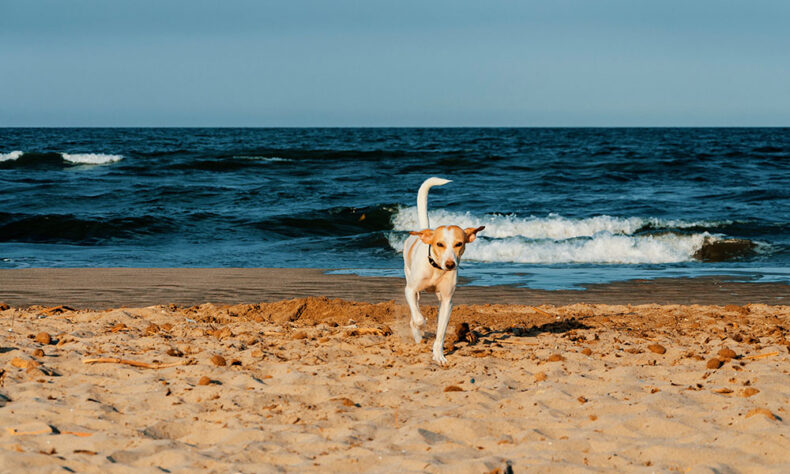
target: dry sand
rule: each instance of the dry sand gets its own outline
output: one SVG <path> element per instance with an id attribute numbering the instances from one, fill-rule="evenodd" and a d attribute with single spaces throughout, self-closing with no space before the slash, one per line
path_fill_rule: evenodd
<path id="1" fill-rule="evenodd" d="M 723 472 L 790 472 L 790 342 L 790 306 L 570 305 L 458 305 L 453 312 L 447 369 L 431 364 L 430 343 L 416 345 L 408 339 L 406 307 L 393 301 L 374 304 L 310 298 L 262 304 L 227 306 L 207 304 L 196 307 L 168 305 L 95 311 L 37 307 L 0 310 L 0 426 L 0 465 L 3 471 L 151 472 L 199 470 L 253 472 L 285 471 L 462 472 L 513 472 L 642 471 Z M 121 358 L 155 365 L 151 368 L 111 363 L 86 364 L 86 360 L 105 357 Z M 435 308 L 431 308 L 429 324 L 435 322 Z"/>

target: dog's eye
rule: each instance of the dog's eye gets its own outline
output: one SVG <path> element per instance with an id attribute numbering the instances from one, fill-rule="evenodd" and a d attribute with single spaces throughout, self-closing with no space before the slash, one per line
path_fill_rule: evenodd
<path id="1" fill-rule="evenodd" d="M 440 242 L 440 243 L 435 244 L 438 246 L 436 247 L 443 248 L 444 248 L 445 245 L 444 244 Z"/>
<path id="2" fill-rule="evenodd" d="M 458 242 L 453 246 L 457 247 L 461 247 L 462 245 L 462 243 L 460 242 Z"/>

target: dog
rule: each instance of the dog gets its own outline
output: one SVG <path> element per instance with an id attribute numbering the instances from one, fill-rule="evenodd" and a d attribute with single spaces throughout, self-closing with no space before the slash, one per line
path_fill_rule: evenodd
<path id="1" fill-rule="evenodd" d="M 433 360 L 442 367 L 448 363 L 443 353 L 444 340 L 452 308 L 452 298 L 456 288 L 458 266 L 467 244 L 474 241 L 478 232 L 482 231 L 486 226 L 464 228 L 453 225 L 430 228 L 427 210 L 428 193 L 431 187 L 444 185 L 452 181 L 441 178 L 433 177 L 424 181 L 418 190 L 417 206 L 420 231 L 412 231 L 404 244 L 403 253 L 406 282 L 405 295 L 411 312 L 410 326 L 415 343 L 420 343 L 423 337 L 422 328 L 426 321 L 419 309 L 420 291 L 434 291 L 440 303 L 435 340 L 433 346 Z"/>

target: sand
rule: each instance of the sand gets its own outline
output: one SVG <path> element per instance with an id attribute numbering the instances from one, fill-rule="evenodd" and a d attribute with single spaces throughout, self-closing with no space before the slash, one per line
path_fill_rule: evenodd
<path id="1" fill-rule="evenodd" d="M 495 304 L 459 305 L 454 310 L 447 347 L 449 366 L 442 369 L 431 362 L 430 343 L 414 344 L 408 336 L 406 309 L 398 300 L 373 304 L 316 297 L 256 304 L 181 306 L 175 304 L 95 310 L 35 306 L 0 310 L 0 427 L 0 465 L 3 471 L 150 472 L 212 471 L 221 472 L 407 472 L 498 472 L 669 471 L 692 472 L 788 472 L 790 468 L 790 341 L 790 306 L 755 304 L 740 306 L 711 305 Z M 96 358 L 119 358 L 151 365 L 144 367 L 114 363 L 85 363 Z M 427 296 L 423 301 L 430 324 L 435 322 L 435 307 Z"/>
<path id="2" fill-rule="evenodd" d="M 49 269 L 33 268 L 29 269 L 0 269 L 0 301 L 19 306 L 34 304 L 51 305 L 66 304 L 76 308 L 142 307 L 159 304 L 200 304 L 208 301 L 227 304 L 253 303 L 311 296 L 325 296 L 356 301 L 377 302 L 403 299 L 404 278 L 359 277 L 352 275 L 335 275 L 319 269 L 261 268 L 107 268 Z M 731 277 L 718 277 L 636 280 L 605 284 L 588 285 L 582 290 L 547 291 L 511 286 L 480 287 L 464 286 L 454 296 L 454 303 L 480 304 L 495 303 L 566 305 L 575 303 L 632 304 L 746 304 L 751 303 L 790 304 L 790 286 L 786 283 L 771 283 L 737 282 Z"/>

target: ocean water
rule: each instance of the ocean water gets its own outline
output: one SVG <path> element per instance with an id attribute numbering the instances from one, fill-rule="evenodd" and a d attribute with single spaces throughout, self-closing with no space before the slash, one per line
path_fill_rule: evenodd
<path id="1" fill-rule="evenodd" d="M 467 285 L 512 284 L 540 288 L 581 288 L 589 284 L 636 278 L 726 276 L 741 280 L 790 282 L 790 128 L 720 129 L 667 128 L 537 129 L 484 128 L 440 129 L 200 129 L 154 128 L 132 129 L 4 129 L 0 129 L 0 268 L 51 267 L 312 267 L 368 275 L 401 275 L 401 246 L 409 230 L 418 230 L 415 205 L 417 188 L 426 177 L 440 176 L 454 181 L 431 191 L 428 208 L 432 224 L 486 225 L 478 240 L 468 246 L 460 271 Z"/>

